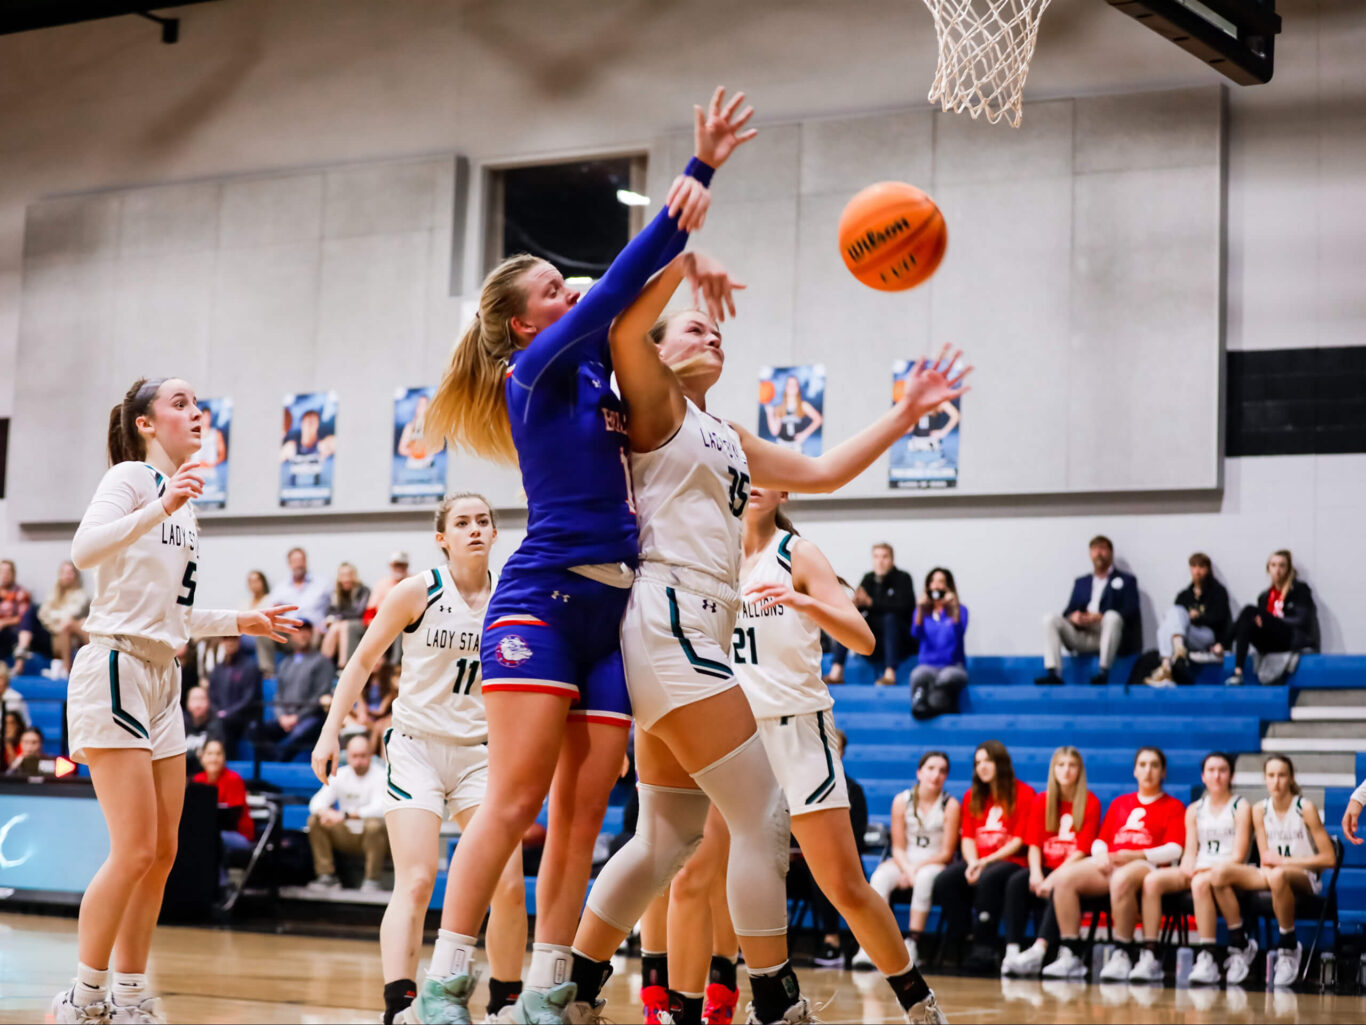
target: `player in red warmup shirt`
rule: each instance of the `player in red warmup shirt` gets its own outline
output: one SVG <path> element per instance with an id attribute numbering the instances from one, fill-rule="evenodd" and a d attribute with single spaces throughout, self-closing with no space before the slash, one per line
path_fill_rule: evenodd
<path id="1" fill-rule="evenodd" d="M 935 886 L 935 895 L 948 919 L 948 936 L 959 939 L 973 930 L 973 946 L 963 966 L 970 973 L 994 972 L 999 962 L 995 944 L 999 921 L 1004 908 L 1006 886 L 1015 875 L 1025 872 L 1027 864 L 1021 835 L 1036 792 L 1015 777 L 1012 760 L 1001 742 L 989 739 L 975 751 L 973 783 L 962 799 L 961 847 L 963 861 L 953 863 L 940 874 Z"/>
<path id="2" fill-rule="evenodd" d="M 1057 959 L 1042 972 L 1049 978 L 1083 978 L 1087 972 L 1080 958 L 1080 897 L 1110 894 L 1112 933 L 1116 946 L 1100 975 L 1100 981 L 1162 981 L 1162 970 L 1155 957 L 1155 937 L 1144 937 L 1151 946 L 1135 966 L 1132 934 L 1140 913 L 1140 898 L 1143 879 L 1156 868 L 1177 862 L 1183 851 L 1185 835 L 1184 804 L 1162 791 L 1166 768 L 1165 754 L 1156 747 L 1141 747 L 1135 756 L 1134 774 L 1139 791 L 1119 797 L 1111 804 L 1089 858 L 1080 859 L 1060 869 L 1054 878 L 1053 902 L 1063 946 Z"/>
<path id="3" fill-rule="evenodd" d="M 1084 763 L 1076 747 L 1063 746 L 1056 749 L 1051 759 L 1047 792 L 1036 795 L 1027 818 L 1022 838 L 1028 848 L 1029 873 L 1018 874 L 1009 881 L 1006 893 L 1007 952 L 1002 964 L 1002 975 L 1025 977 L 1039 975 L 1050 946 L 1057 947 L 1058 929 L 1051 899 L 1057 869 L 1087 857 L 1101 829 L 1101 807 L 1098 797 L 1088 791 Z M 1045 914 L 1033 946 L 1024 950 L 1025 927 L 1035 911 L 1042 906 Z"/>

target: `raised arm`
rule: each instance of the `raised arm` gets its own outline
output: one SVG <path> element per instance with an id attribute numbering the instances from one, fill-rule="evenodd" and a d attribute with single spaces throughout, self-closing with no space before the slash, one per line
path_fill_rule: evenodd
<path id="1" fill-rule="evenodd" d="M 962 383 L 973 367 L 952 374 L 961 354 L 945 346 L 931 366 L 919 361 L 908 376 L 902 398 L 888 411 L 868 426 L 820 457 L 808 457 L 797 451 L 762 441 L 739 424 L 733 423 L 748 459 L 752 481 L 754 486 L 805 493 L 826 493 L 835 491 L 859 475 L 927 413 L 967 392 Z"/>
<path id="2" fill-rule="evenodd" d="M 163 492 L 149 501 L 143 501 L 138 484 L 139 474 L 146 473 L 150 479 L 153 470 L 140 464 L 126 463 L 113 467 L 103 478 L 73 538 L 71 550 L 72 563 L 80 570 L 89 570 L 108 560 L 173 514 L 189 500 L 202 494 L 203 480 L 199 472 L 203 463 L 185 463 L 165 484 Z"/>
<path id="3" fill-rule="evenodd" d="M 383 600 L 339 678 L 328 713 L 311 758 L 312 769 L 324 785 L 339 766 L 339 735 L 346 715 L 362 694 L 366 682 L 384 654 L 403 631 L 420 617 L 426 608 L 424 575 L 417 575 L 406 579 L 394 586 Z"/>

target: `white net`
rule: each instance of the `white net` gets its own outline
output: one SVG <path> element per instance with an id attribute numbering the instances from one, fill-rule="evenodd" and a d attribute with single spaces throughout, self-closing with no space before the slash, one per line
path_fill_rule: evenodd
<path id="1" fill-rule="evenodd" d="M 936 75 L 928 96 L 931 101 L 939 101 L 945 111 L 967 112 L 975 119 L 984 114 L 991 124 L 1004 119 L 1017 128 L 1022 116 L 1022 93 L 1037 40 L 1039 19 L 1051 0 L 923 0 L 935 18 L 939 49 Z"/>

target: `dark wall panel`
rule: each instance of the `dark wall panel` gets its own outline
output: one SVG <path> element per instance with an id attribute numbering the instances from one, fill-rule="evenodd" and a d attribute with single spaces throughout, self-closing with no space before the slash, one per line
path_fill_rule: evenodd
<path id="1" fill-rule="evenodd" d="M 1366 346 L 1229 352 L 1227 356 L 1227 406 L 1226 455 L 1230 457 L 1272 455 L 1366 453 Z"/>

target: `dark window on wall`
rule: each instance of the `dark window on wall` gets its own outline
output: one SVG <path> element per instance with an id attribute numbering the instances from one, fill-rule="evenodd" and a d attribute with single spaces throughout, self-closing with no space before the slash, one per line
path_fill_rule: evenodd
<path id="1" fill-rule="evenodd" d="M 1366 453 L 1366 346 L 1231 352 L 1227 354 L 1227 394 L 1226 455 L 1230 457 L 1272 455 Z"/>
<path id="2" fill-rule="evenodd" d="M 506 256 L 526 251 L 555 265 L 566 278 L 599 279 L 617 254 L 644 223 L 642 204 L 646 162 L 644 156 L 629 156 L 497 169 L 490 173 L 488 219 L 485 253 L 486 272 Z"/>
<path id="3" fill-rule="evenodd" d="M 8 434 L 10 422 L 8 418 L 0 418 L 0 501 L 6 497 L 7 460 Z"/>

